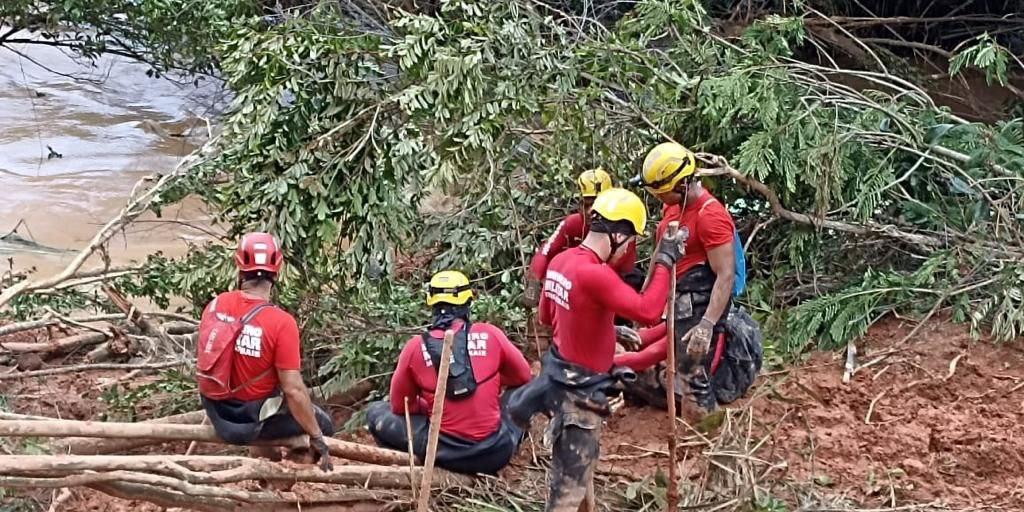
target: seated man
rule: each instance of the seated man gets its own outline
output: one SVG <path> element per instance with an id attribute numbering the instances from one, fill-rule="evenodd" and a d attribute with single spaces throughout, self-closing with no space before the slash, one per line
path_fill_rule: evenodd
<path id="1" fill-rule="evenodd" d="M 427 332 L 411 338 L 402 351 L 391 381 L 390 403 L 382 401 L 372 404 L 368 411 L 368 428 L 379 444 L 392 449 L 408 451 L 405 411 L 410 414 L 413 432 L 413 452 L 422 460 L 425 455 L 444 333 L 448 328 L 456 332 L 441 423 L 436 462 L 438 466 L 455 472 L 495 474 L 509 462 L 518 449 L 524 434 L 504 415 L 500 393 L 503 386 L 517 387 L 527 383 L 531 377 L 530 366 L 520 351 L 510 342 L 502 331 L 491 324 L 470 322 L 470 308 L 473 295 L 468 278 L 458 271 L 442 271 L 430 280 L 427 304 L 433 308 L 433 319 Z"/>
<path id="2" fill-rule="evenodd" d="M 268 233 L 249 233 L 242 238 L 234 257 L 238 271 L 238 290 L 221 293 L 205 308 L 201 321 L 197 349 L 197 378 L 203 406 L 218 435 L 231 444 L 249 444 L 258 440 L 271 440 L 307 434 L 322 469 L 328 472 L 332 468 L 324 435 L 332 435 L 334 430 L 330 415 L 311 403 L 309 391 L 302 381 L 299 331 L 295 320 L 290 314 L 270 303 L 272 290 L 283 263 L 283 257 L 276 239 Z M 275 447 L 250 447 L 251 455 L 281 460 L 280 450 Z"/>

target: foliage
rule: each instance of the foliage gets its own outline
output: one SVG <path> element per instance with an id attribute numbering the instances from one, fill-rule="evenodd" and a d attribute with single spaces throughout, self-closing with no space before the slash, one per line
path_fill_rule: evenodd
<path id="1" fill-rule="evenodd" d="M 16 321 L 28 320 L 39 317 L 48 308 L 60 314 L 68 314 L 74 311 L 80 311 L 88 308 L 93 305 L 92 297 L 88 294 L 77 290 L 65 290 L 58 293 L 48 294 L 26 295 L 16 297 L 10 304 L 9 316 Z"/>
<path id="2" fill-rule="evenodd" d="M 1019 118 L 991 125 L 968 122 L 937 106 L 929 94 L 906 78 L 878 72 L 823 67 L 796 60 L 808 47 L 806 20 L 792 9 L 758 19 L 737 37 L 721 36 L 703 1 L 645 0 L 614 22 L 599 23 L 536 3 L 448 0 L 435 12 L 389 11 L 386 30 L 370 30 L 330 3 L 270 27 L 237 26 L 219 49 L 221 71 L 235 96 L 214 156 L 171 196 L 199 194 L 235 236 L 252 229 L 273 230 L 283 241 L 289 261 L 277 298 L 300 318 L 311 367 L 331 387 L 388 371 L 401 344 L 427 321 L 421 285 L 434 270 L 456 266 L 470 274 L 481 293 L 475 316 L 501 324 L 524 347 L 527 315 L 515 303 L 529 255 L 562 216 L 575 209 L 571 176 L 584 168 L 603 164 L 621 184 L 647 149 L 668 135 L 696 149 L 723 155 L 749 178 L 773 191 L 767 196 L 731 180 L 707 180 L 734 211 L 745 239 L 757 230 L 748 252 L 753 282 L 745 300 L 769 332 L 777 357 L 814 346 L 838 347 L 889 311 L 928 312 L 940 298 L 960 317 L 1007 340 L 1022 330 L 1024 315 L 1015 283 L 1023 254 L 1020 211 L 1024 134 Z M 162 298 L 179 293 L 199 307 L 231 282 L 228 248 L 196 248 L 182 261 L 150 260 L 154 269 L 133 292 Z M 980 50 L 967 50 L 958 57 L 988 67 Z M 660 206 L 653 197 L 643 194 L 653 212 Z M 798 214 L 779 219 L 776 207 Z"/>
<path id="3" fill-rule="evenodd" d="M 961 74 L 968 67 L 973 67 L 984 71 L 987 84 L 995 82 L 1005 86 L 1008 82 L 1008 67 L 1010 60 L 1014 58 L 1013 54 L 1006 48 L 996 42 L 987 32 L 974 39 L 976 43 L 972 45 L 966 45 L 967 42 L 961 44 L 961 48 L 951 59 L 949 65 L 949 73 L 951 77 Z"/>
<path id="4" fill-rule="evenodd" d="M 15 491 L 0 487 L 0 512 L 35 512 L 43 510 L 42 505 L 37 501 L 27 497 L 19 497 L 13 496 Z"/>
<path id="5" fill-rule="evenodd" d="M 131 422 L 150 417 L 163 417 L 195 410 L 197 405 L 197 392 L 194 376 L 175 370 L 163 371 L 158 380 L 135 386 L 116 383 L 103 391 L 100 398 L 109 406 L 104 418 L 108 421 L 124 421 Z M 140 414 L 140 410 L 146 411 Z"/>
<path id="6" fill-rule="evenodd" d="M 0 26 L 4 26 L 4 33 L 0 34 L 0 46 L 15 44 L 42 44 L 64 48 L 90 61 L 106 53 L 125 56 L 153 65 L 151 75 L 171 70 L 188 74 L 213 72 L 217 67 L 216 54 L 211 51 L 237 24 L 258 14 L 258 3 L 251 0 L 222 0 L 197 2 L 185 0 L 63 0 L 59 1 L 5 0 L 0 6 Z"/>

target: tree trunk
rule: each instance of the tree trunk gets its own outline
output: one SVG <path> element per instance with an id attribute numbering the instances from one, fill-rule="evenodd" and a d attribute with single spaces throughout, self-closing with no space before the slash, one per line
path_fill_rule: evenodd
<path id="1" fill-rule="evenodd" d="M 61 437 L 74 436 L 104 438 L 142 438 L 167 441 L 194 441 L 229 444 L 218 437 L 212 426 L 196 425 L 96 422 L 61 420 L 52 421 L 0 421 L 0 436 L 25 437 Z M 404 465 L 404 455 L 399 452 L 328 438 L 326 440 L 332 455 L 352 460 L 376 464 L 397 465 Z M 299 448 L 308 446 L 308 436 L 296 436 L 291 438 L 271 441 L 260 441 L 253 444 Z"/>
<path id="2" fill-rule="evenodd" d="M 160 443 L 163 441 L 147 439 L 110 439 L 79 437 L 71 437 L 54 442 L 53 447 L 63 453 L 70 453 L 82 455 L 94 455 L 114 453 Z M 205 411 L 197 411 L 143 421 L 141 424 L 186 424 L 199 425 L 206 417 Z"/>

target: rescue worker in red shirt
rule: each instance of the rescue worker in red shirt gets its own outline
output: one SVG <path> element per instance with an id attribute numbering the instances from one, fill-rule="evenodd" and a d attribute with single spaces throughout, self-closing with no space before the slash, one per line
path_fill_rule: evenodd
<path id="1" fill-rule="evenodd" d="M 321 468 L 328 472 L 332 467 L 324 435 L 331 436 L 334 430 L 331 418 L 325 411 L 312 403 L 301 374 L 300 333 L 294 317 L 271 303 L 272 292 L 283 265 L 283 255 L 275 237 L 266 233 L 249 233 L 242 237 L 235 254 L 235 262 L 238 269 L 238 289 L 220 294 L 204 308 L 199 332 L 205 332 L 204 324 L 227 319 L 241 319 L 242 327 L 239 335 L 227 349 L 229 357 L 231 390 L 217 400 L 201 394 L 208 382 L 204 382 L 204 368 L 199 369 L 201 401 L 213 427 L 220 437 L 232 444 L 248 444 L 257 440 L 272 440 L 307 434 Z M 281 451 L 275 447 L 250 447 L 251 454 L 277 461 L 281 459 Z M 304 457 L 304 453 L 291 453 L 289 458 Z"/>
<path id="2" fill-rule="evenodd" d="M 735 379 L 725 375 L 713 380 L 711 376 L 718 368 L 724 352 L 728 318 L 730 313 L 735 273 L 735 225 L 726 207 L 705 189 L 696 175 L 696 163 L 694 154 L 675 142 L 667 142 L 654 147 L 645 158 L 641 174 L 632 180 L 641 184 L 664 204 L 663 215 L 656 233 L 657 240 L 663 237 L 670 222 L 677 221 L 687 239 L 684 254 L 676 267 L 677 287 L 675 319 L 676 347 L 678 366 L 676 392 L 689 398 L 682 409 L 695 419 L 713 410 L 722 397 L 716 398 L 715 382 L 725 382 L 730 387 L 741 387 L 739 395 L 746 391 L 760 367 L 760 333 L 739 333 L 744 340 L 756 338 L 755 354 L 735 354 L 734 367 L 728 373 L 738 372 Z M 639 353 L 624 353 L 616 356 L 616 362 L 640 370 L 664 359 L 667 346 L 664 324 L 656 329 L 640 333 L 641 344 L 647 346 Z M 653 401 L 663 403 L 665 392 L 651 392 Z M 746 331 L 749 323 L 756 327 L 751 320 L 738 323 L 735 328 Z M 734 353 L 747 348 L 745 342 L 735 347 Z M 723 394 L 735 399 L 735 389 Z M 658 378 L 660 386 L 665 386 L 662 374 Z M 708 358 L 713 339 L 716 345 Z"/>
<path id="3" fill-rule="evenodd" d="M 599 192 L 613 188 L 611 176 L 601 167 L 585 171 L 578 176 L 577 182 L 580 192 L 580 210 L 564 218 L 555 231 L 537 250 L 532 258 L 527 274 L 527 283 L 523 298 L 523 304 L 528 307 L 536 307 L 539 303 L 541 284 L 544 279 L 548 265 L 552 259 L 566 249 L 578 246 L 589 231 L 590 209 Z M 634 289 L 639 290 L 646 276 L 635 267 L 637 256 L 635 240 L 629 244 L 625 255 L 612 266 Z"/>
<path id="4" fill-rule="evenodd" d="M 401 353 L 391 381 L 390 400 L 374 403 L 369 407 L 367 420 L 370 432 L 380 445 L 405 452 L 408 448 L 405 415 L 408 407 L 413 429 L 413 452 L 423 460 L 425 456 L 443 341 L 444 331 L 453 330 L 455 334 L 436 457 L 437 466 L 453 471 L 468 474 L 494 474 L 507 465 L 518 449 L 524 435 L 524 431 L 511 422 L 502 407 L 501 391 L 503 387 L 515 388 L 527 383 L 531 377 L 530 366 L 523 355 L 497 326 L 482 322 L 471 322 L 470 315 L 473 293 L 468 278 L 459 271 L 443 271 L 434 275 L 430 281 L 427 304 L 432 307 L 433 319 L 427 332 L 409 339 Z"/>
<path id="5" fill-rule="evenodd" d="M 509 410 L 515 422 L 526 429 L 533 415 L 541 411 L 551 417 L 548 431 L 552 440 L 552 466 L 546 511 L 575 512 L 583 500 L 599 456 L 599 434 L 603 418 L 610 414 L 609 395 L 620 392 L 622 383 L 636 377 L 627 369 L 613 367 L 616 340 L 615 315 L 645 324 L 653 324 L 661 318 L 665 305 L 673 266 L 682 253 L 678 240 L 663 240 L 658 246 L 653 263 L 656 267 L 647 290 L 640 294 L 625 283 L 611 267 L 625 256 L 629 244 L 644 231 L 647 217 L 645 205 L 634 193 L 614 187 L 599 194 L 592 206 L 590 230 L 580 246 L 564 251 L 553 259 L 547 270 L 540 306 L 541 321 L 553 328 L 554 342 L 542 362 L 542 373 L 530 383 L 513 392 L 509 402 Z"/>

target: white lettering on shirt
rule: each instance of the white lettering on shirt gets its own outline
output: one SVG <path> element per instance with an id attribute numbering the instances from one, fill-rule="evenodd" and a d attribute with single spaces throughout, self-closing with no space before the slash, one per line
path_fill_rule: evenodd
<path id="1" fill-rule="evenodd" d="M 467 338 L 467 347 L 470 357 L 486 357 L 489 334 L 485 332 L 470 332 Z M 425 342 L 420 342 L 421 352 L 424 362 L 427 367 L 432 367 L 433 363 L 429 353 Z M 454 363 L 454 354 L 452 354 L 449 362 Z"/>
<path id="2" fill-rule="evenodd" d="M 549 269 L 546 274 L 544 292 L 546 297 L 565 309 L 569 310 L 569 292 L 572 288 L 572 282 L 559 272 Z"/>
<path id="3" fill-rule="evenodd" d="M 559 225 L 554 233 L 549 238 L 545 243 L 541 251 L 544 256 L 548 256 L 551 246 L 556 238 L 561 235 L 563 228 L 565 224 L 564 218 Z"/>
<path id="4" fill-rule="evenodd" d="M 469 355 L 472 357 L 487 357 L 487 341 L 489 337 L 488 333 L 481 332 L 479 333 L 470 333 L 467 340 Z"/>
<path id="5" fill-rule="evenodd" d="M 243 326 L 242 331 L 236 341 L 235 350 L 239 354 L 256 358 L 260 358 L 261 354 L 262 328 L 248 324 Z"/>

